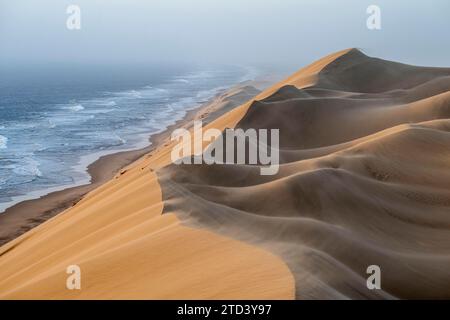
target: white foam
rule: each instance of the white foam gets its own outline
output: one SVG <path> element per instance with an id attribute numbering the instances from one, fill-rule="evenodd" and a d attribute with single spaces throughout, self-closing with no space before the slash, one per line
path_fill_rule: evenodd
<path id="1" fill-rule="evenodd" d="M 126 144 L 127 141 L 125 141 L 127 140 L 117 135 L 116 136 L 117 139 L 122 145 Z"/>
<path id="2" fill-rule="evenodd" d="M 100 102 L 97 104 L 104 106 L 113 107 L 117 106 L 117 103 L 115 101 L 111 100 L 111 101 Z"/>
<path id="3" fill-rule="evenodd" d="M 109 113 L 115 111 L 115 109 L 93 109 L 95 110 L 90 110 L 85 113 L 92 114 L 104 114 Z"/>
<path id="4" fill-rule="evenodd" d="M 0 212 L 14 204 L 24 200 L 37 198 L 49 193 L 71 187 L 85 184 L 90 182 L 91 178 L 87 171 L 88 165 L 105 155 L 140 149 L 149 145 L 149 135 L 160 133 L 185 115 L 187 111 L 193 109 L 206 100 L 210 99 L 226 87 L 218 87 L 207 90 L 196 91 L 192 96 L 179 98 L 174 101 L 168 99 L 174 86 L 182 88 L 184 83 L 195 83 L 195 79 L 207 80 L 212 76 L 210 72 L 200 72 L 177 78 L 175 82 L 179 81 L 180 85 L 173 83 L 167 88 L 161 88 L 148 86 L 135 90 L 129 90 L 117 92 L 105 92 L 105 96 L 94 99 L 88 99 L 79 101 L 73 100 L 65 104 L 58 105 L 59 110 L 48 122 L 50 129 L 57 125 L 76 122 L 95 117 L 94 114 L 111 112 L 115 111 L 120 113 L 120 109 L 125 108 L 130 101 L 151 98 L 161 98 L 161 102 L 168 101 L 165 108 L 158 110 L 152 110 L 150 117 L 142 117 L 142 120 L 149 119 L 148 127 L 142 129 L 143 131 L 131 135 L 120 132 L 124 137 L 117 135 L 111 137 L 111 132 L 108 133 L 110 138 L 117 140 L 117 145 L 110 149 L 102 150 L 86 155 L 81 156 L 77 164 L 71 167 L 70 171 L 74 171 L 73 183 L 60 185 L 43 190 L 32 191 L 25 195 L 14 197 L 7 203 L 0 203 Z M 16 174 L 27 176 L 42 176 L 38 162 L 29 156 L 29 159 L 22 158 L 22 163 L 13 169 Z M 68 114 L 65 110 L 70 110 L 74 114 Z M 0 149 L 2 144 L 2 136 L 0 136 Z M 46 165 L 43 161 L 42 168 Z M 246 78 L 252 76 L 247 74 Z"/>
<path id="5" fill-rule="evenodd" d="M 56 124 L 50 119 L 46 120 L 48 121 L 48 128 L 52 129 L 56 127 Z"/>
<path id="6" fill-rule="evenodd" d="M 63 109 L 69 110 L 75 112 L 81 111 L 85 109 L 81 104 L 77 104 L 75 105 L 66 107 Z"/>
<path id="7" fill-rule="evenodd" d="M 190 81 L 186 79 L 180 78 L 176 78 L 178 79 L 174 79 L 173 82 L 184 83 L 188 84 L 189 82 L 190 84 Z"/>
<path id="8" fill-rule="evenodd" d="M 137 98 L 139 98 L 137 99 L 142 98 L 141 92 L 140 92 L 136 90 L 130 90 L 128 91 L 120 92 L 119 95 L 127 97 Z"/>
<path id="9" fill-rule="evenodd" d="M 4 136 L 0 135 L 0 149 L 6 149 L 7 147 L 8 138 Z"/>
<path id="10" fill-rule="evenodd" d="M 41 170 L 40 172 L 39 167 L 40 163 L 32 158 L 28 157 L 27 157 L 23 159 L 24 161 L 23 165 L 18 166 L 13 169 L 13 172 L 18 175 L 22 176 L 26 176 L 41 177 L 42 175 Z"/>

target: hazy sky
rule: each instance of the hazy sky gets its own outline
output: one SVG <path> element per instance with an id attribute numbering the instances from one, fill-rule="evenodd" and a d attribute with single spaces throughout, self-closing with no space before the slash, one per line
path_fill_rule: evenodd
<path id="1" fill-rule="evenodd" d="M 326 0 L 112 0 L 0 0 L 0 65 L 65 63 L 90 64 L 191 63 L 207 63 L 287 66 L 296 68 L 329 53 L 348 47 L 360 47 L 370 55 L 416 64 L 450 66 L 450 0 L 444 0 Z M 72 3 L 81 7 L 81 30 L 71 31 L 66 28 L 66 7 Z M 368 30 L 366 26 L 367 15 L 366 10 L 371 3 L 381 7 L 382 30 Z"/>

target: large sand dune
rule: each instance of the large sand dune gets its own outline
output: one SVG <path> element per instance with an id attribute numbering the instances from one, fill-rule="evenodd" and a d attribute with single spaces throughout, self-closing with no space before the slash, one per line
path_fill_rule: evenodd
<path id="1" fill-rule="evenodd" d="M 325 60 L 303 70 L 248 105 L 236 128 L 280 129 L 281 168 L 276 176 L 260 176 L 259 166 L 241 165 L 171 165 L 160 172 L 166 212 L 174 213 L 188 225 L 204 228 L 265 248 L 283 258 L 296 279 L 296 298 L 450 298 L 450 69 L 417 67 L 371 58 L 355 49 L 339 54 L 318 71 L 315 67 Z M 382 290 L 368 290 L 366 286 L 368 265 L 380 265 L 382 274 Z"/>
<path id="2" fill-rule="evenodd" d="M 290 299 L 294 297 L 294 281 L 289 269 L 281 260 L 271 253 L 247 244 L 206 231 L 182 226 L 176 216 L 170 214 L 162 215 L 163 206 L 161 190 L 156 174 L 156 170 L 170 163 L 171 142 L 162 140 L 161 145 L 154 151 L 122 170 L 110 181 L 90 193 L 73 207 L 8 243 L 0 248 L 0 299 L 233 299 Z M 254 92 L 247 87 L 230 90 L 207 106 L 196 118 L 207 120 L 214 113 L 220 113 L 222 109 L 231 108 Z M 66 289 L 67 267 L 75 264 L 81 268 L 81 290 L 70 290 Z"/>
<path id="3" fill-rule="evenodd" d="M 417 67 L 371 58 L 352 48 L 333 54 L 312 64 L 239 106 L 221 102 L 227 109 L 214 106 L 209 109 L 206 128 L 280 129 L 280 170 L 275 176 L 262 176 L 257 165 L 171 165 L 170 153 L 175 143 L 167 142 L 155 151 L 121 171 L 115 178 L 89 194 L 72 208 L 0 248 L 0 298 L 291 298 L 450 298 L 450 69 Z M 66 290 L 66 267 L 71 264 L 79 264 L 83 273 L 82 291 Z M 381 266 L 382 290 L 369 291 L 366 286 L 366 268 L 373 264 Z"/>

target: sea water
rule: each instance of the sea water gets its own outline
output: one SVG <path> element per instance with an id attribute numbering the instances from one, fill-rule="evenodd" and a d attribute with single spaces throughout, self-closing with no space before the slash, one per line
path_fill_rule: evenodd
<path id="1" fill-rule="evenodd" d="M 20 201 L 39 197 L 50 192 L 90 182 L 90 177 L 86 171 L 88 165 L 103 155 L 147 146 L 149 136 L 160 132 L 183 117 L 189 110 L 197 107 L 222 91 L 239 82 L 253 79 L 258 73 L 255 69 L 242 67 L 192 68 L 183 67 L 177 68 L 152 67 L 115 69 L 94 67 L 48 69 L 44 67 L 32 69 L 22 68 L 1 70 L 0 77 L 0 212 Z"/>

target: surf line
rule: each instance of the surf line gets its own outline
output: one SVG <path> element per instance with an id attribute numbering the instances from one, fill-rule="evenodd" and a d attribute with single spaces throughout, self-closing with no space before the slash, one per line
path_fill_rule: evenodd
<path id="1" fill-rule="evenodd" d="M 278 173 L 279 169 L 279 129 L 261 129 L 257 130 L 252 128 L 246 130 L 240 129 L 233 129 L 227 128 L 223 132 L 215 128 L 209 128 L 203 131 L 202 121 L 194 121 L 193 135 L 188 129 L 182 128 L 174 130 L 171 136 L 171 140 L 179 142 L 173 148 L 171 152 L 171 162 L 177 165 L 184 164 L 205 164 L 209 165 L 216 164 L 241 164 L 260 165 L 260 175 L 274 175 Z M 203 150 L 204 143 L 209 143 L 204 152 Z M 268 132 L 270 130 L 270 142 Z"/>

